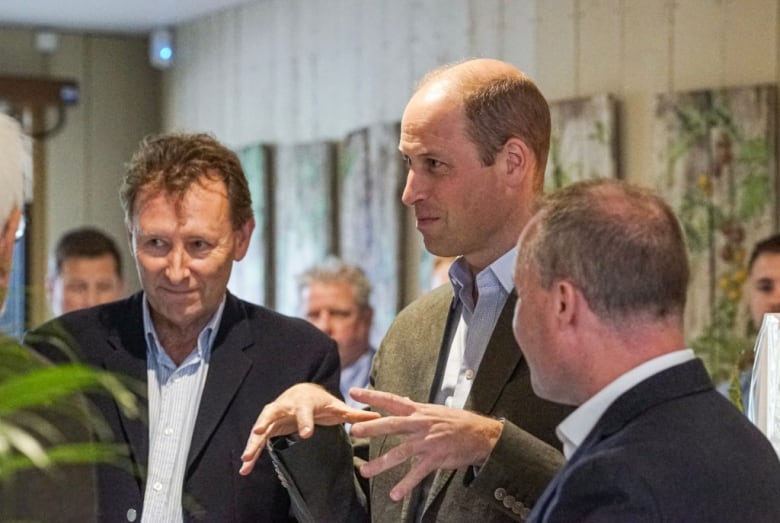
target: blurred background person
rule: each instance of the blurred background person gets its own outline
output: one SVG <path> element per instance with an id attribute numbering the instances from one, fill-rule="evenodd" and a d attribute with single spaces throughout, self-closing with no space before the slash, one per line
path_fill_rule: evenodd
<path id="1" fill-rule="evenodd" d="M 764 313 L 771 313 L 780 312 L 780 234 L 775 234 L 756 243 L 749 259 L 748 267 L 749 277 L 749 303 L 750 319 L 752 323 L 752 332 L 756 333 L 761 325 Z"/>
<path id="2" fill-rule="evenodd" d="M 83 227 L 68 231 L 60 237 L 50 259 L 46 285 L 46 292 L 51 311 L 56 316 L 76 310 L 114 301 L 124 296 L 124 289 L 121 256 L 117 245 L 111 237 L 95 227 Z"/>
<path id="3" fill-rule="evenodd" d="M 349 264 L 336 257 L 329 257 L 323 262 L 310 268 L 298 277 L 298 283 L 302 312 L 305 318 L 337 342 L 341 366 L 340 391 L 347 404 L 356 407 L 364 406 L 351 398 L 348 393 L 351 387 L 367 387 L 372 362 L 376 349 L 370 344 L 370 335 L 373 317 L 373 309 L 370 303 L 371 285 L 364 271 L 358 266 Z"/>
<path id="4" fill-rule="evenodd" d="M 759 241 L 755 244 L 748 262 L 748 276 L 747 285 L 749 314 L 748 333 L 750 341 L 754 342 L 765 313 L 775 313 L 780 312 L 780 234 L 774 234 Z M 730 398 L 743 412 L 747 412 L 749 407 L 749 391 L 754 359 L 754 345 L 745 348 L 737 362 L 732 379 L 718 386 L 719 391 Z"/>

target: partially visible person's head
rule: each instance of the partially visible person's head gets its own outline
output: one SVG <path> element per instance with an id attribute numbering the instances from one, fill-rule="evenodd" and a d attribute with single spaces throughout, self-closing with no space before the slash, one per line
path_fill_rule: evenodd
<path id="1" fill-rule="evenodd" d="M 538 211 L 521 234 L 514 275 L 518 296 L 515 314 L 515 335 L 529 364 L 534 388 L 540 396 L 561 401 L 570 398 L 564 389 L 573 382 L 577 373 L 587 373 L 582 361 L 571 359 L 572 351 L 582 354 L 591 349 L 584 340 L 608 342 L 601 335 L 608 332 L 623 340 L 644 331 L 671 332 L 674 343 L 682 343 L 683 316 L 689 273 L 687 251 L 682 231 L 674 213 L 662 199 L 650 191 L 613 180 L 593 180 L 564 187 L 543 200 Z M 568 318 L 565 308 L 584 303 L 579 318 Z M 650 350 L 641 347 L 633 349 L 637 356 Z M 590 332 L 581 331 L 583 324 Z"/>
<path id="2" fill-rule="evenodd" d="M 371 285 L 364 271 L 357 266 L 346 263 L 336 258 L 328 258 L 324 262 L 309 269 L 297 277 L 303 314 L 307 320 L 334 339 L 337 343 L 342 368 L 351 365 L 370 348 L 370 333 L 373 316 L 373 310 L 370 304 Z"/>
<path id="3" fill-rule="evenodd" d="M 24 203 L 24 184 L 25 175 L 29 172 L 30 160 L 28 142 L 18 122 L 14 119 L 4 114 L 0 114 L 0 311 L 2 311 L 10 282 L 11 266 L 14 247 L 22 221 L 22 211 Z"/>
<path id="4" fill-rule="evenodd" d="M 510 64 L 496 60 L 474 59 L 438 69 L 424 77 L 403 113 L 399 148 L 408 166 L 407 182 L 402 198 L 405 204 L 414 208 L 418 228 L 429 251 L 438 256 L 463 256 L 472 269 L 481 269 L 511 248 L 530 214 L 530 203 L 541 190 L 550 140 L 550 117 L 547 102 L 531 80 Z"/>
<path id="5" fill-rule="evenodd" d="M 232 151 L 207 134 L 164 134 L 144 139 L 130 161 L 120 194 L 128 228 L 131 250 L 135 258 L 140 281 L 152 311 L 152 318 L 157 326 L 164 324 L 173 328 L 199 331 L 216 311 L 224 297 L 233 262 L 242 259 L 246 254 L 254 225 L 249 188 L 238 158 Z"/>
<path id="6" fill-rule="evenodd" d="M 114 240 L 101 230 L 91 227 L 83 227 L 68 231 L 60 237 L 50 258 L 46 286 L 47 295 L 52 313 L 58 316 L 65 313 L 117 300 L 124 294 L 123 286 L 121 254 Z"/>
<path id="7" fill-rule="evenodd" d="M 756 243 L 749 259 L 748 267 L 749 279 L 749 308 L 751 320 L 755 329 L 760 327 L 765 313 L 775 313 L 780 312 L 780 234 L 775 234 Z"/>

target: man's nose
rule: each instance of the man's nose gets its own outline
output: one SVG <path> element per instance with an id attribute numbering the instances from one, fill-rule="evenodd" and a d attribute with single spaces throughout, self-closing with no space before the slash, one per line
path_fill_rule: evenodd
<path id="1" fill-rule="evenodd" d="M 407 206 L 412 206 L 422 198 L 423 194 L 422 179 L 420 178 L 411 166 L 408 170 L 405 186 L 402 195 L 402 202 Z"/>
<path id="2" fill-rule="evenodd" d="M 184 249 L 179 247 L 174 247 L 168 255 L 167 264 L 165 273 L 167 278 L 173 283 L 178 283 L 189 277 L 189 270 L 188 265 L 189 261 L 189 257 Z"/>
<path id="3" fill-rule="evenodd" d="M 89 286 L 87 289 L 85 303 L 85 307 L 89 307 L 100 304 L 100 291 L 94 286 Z"/>
<path id="4" fill-rule="evenodd" d="M 331 315 L 326 311 L 321 311 L 312 319 L 312 323 L 319 329 L 329 335 L 331 334 L 332 328 Z"/>

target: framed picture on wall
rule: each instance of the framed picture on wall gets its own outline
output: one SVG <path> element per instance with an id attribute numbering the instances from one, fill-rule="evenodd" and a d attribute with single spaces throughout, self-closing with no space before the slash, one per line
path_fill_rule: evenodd
<path id="1" fill-rule="evenodd" d="M 549 104 L 551 117 L 551 142 L 545 174 L 545 190 L 550 191 L 580 180 L 605 177 L 614 178 L 618 177 L 617 142 L 617 102 L 610 94 L 599 94 L 593 96 L 552 102 Z"/>
<path id="2" fill-rule="evenodd" d="M 401 194 L 405 177 L 405 168 L 398 150 L 400 127 L 398 123 L 376 124 L 353 132 L 341 143 L 339 151 L 338 192 L 339 252 L 344 261 L 360 266 L 366 273 L 372 285 L 372 304 L 374 308 L 374 319 L 372 329 L 372 342 L 377 345 L 397 313 L 401 302 L 403 258 L 402 232 L 404 207 L 401 201 Z"/>

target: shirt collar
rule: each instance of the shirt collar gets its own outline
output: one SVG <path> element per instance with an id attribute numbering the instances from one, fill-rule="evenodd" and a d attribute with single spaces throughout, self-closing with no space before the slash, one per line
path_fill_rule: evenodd
<path id="1" fill-rule="evenodd" d="M 176 366 L 162 347 L 151 318 L 150 309 L 145 293 L 142 302 L 142 311 L 144 331 L 147 342 L 147 350 L 158 362 L 165 363 L 175 368 Z M 214 336 L 211 335 L 217 332 L 220 325 L 226 301 L 226 295 L 215 312 L 199 334 L 197 344 L 193 353 L 201 359 L 207 359 L 206 357 L 210 352 L 213 342 Z"/>
<path id="2" fill-rule="evenodd" d="M 488 285 L 497 283 L 501 285 L 503 289 L 507 294 L 511 293 L 514 286 L 513 279 L 513 267 L 517 252 L 517 247 L 515 246 L 478 273 L 476 277 L 477 287 L 482 288 Z M 453 289 L 456 301 L 460 300 L 464 292 L 469 294 L 474 282 L 472 275 L 463 256 L 459 256 L 453 263 L 448 272 Z"/>
<path id="3" fill-rule="evenodd" d="M 666 369 L 683 363 L 694 358 L 694 352 L 690 349 L 684 349 L 665 354 L 652 359 L 626 372 L 601 390 L 576 409 L 557 426 L 556 433 L 559 439 L 563 444 L 565 457 L 569 459 L 580 446 L 609 406 L 624 393 L 642 381 Z"/>

